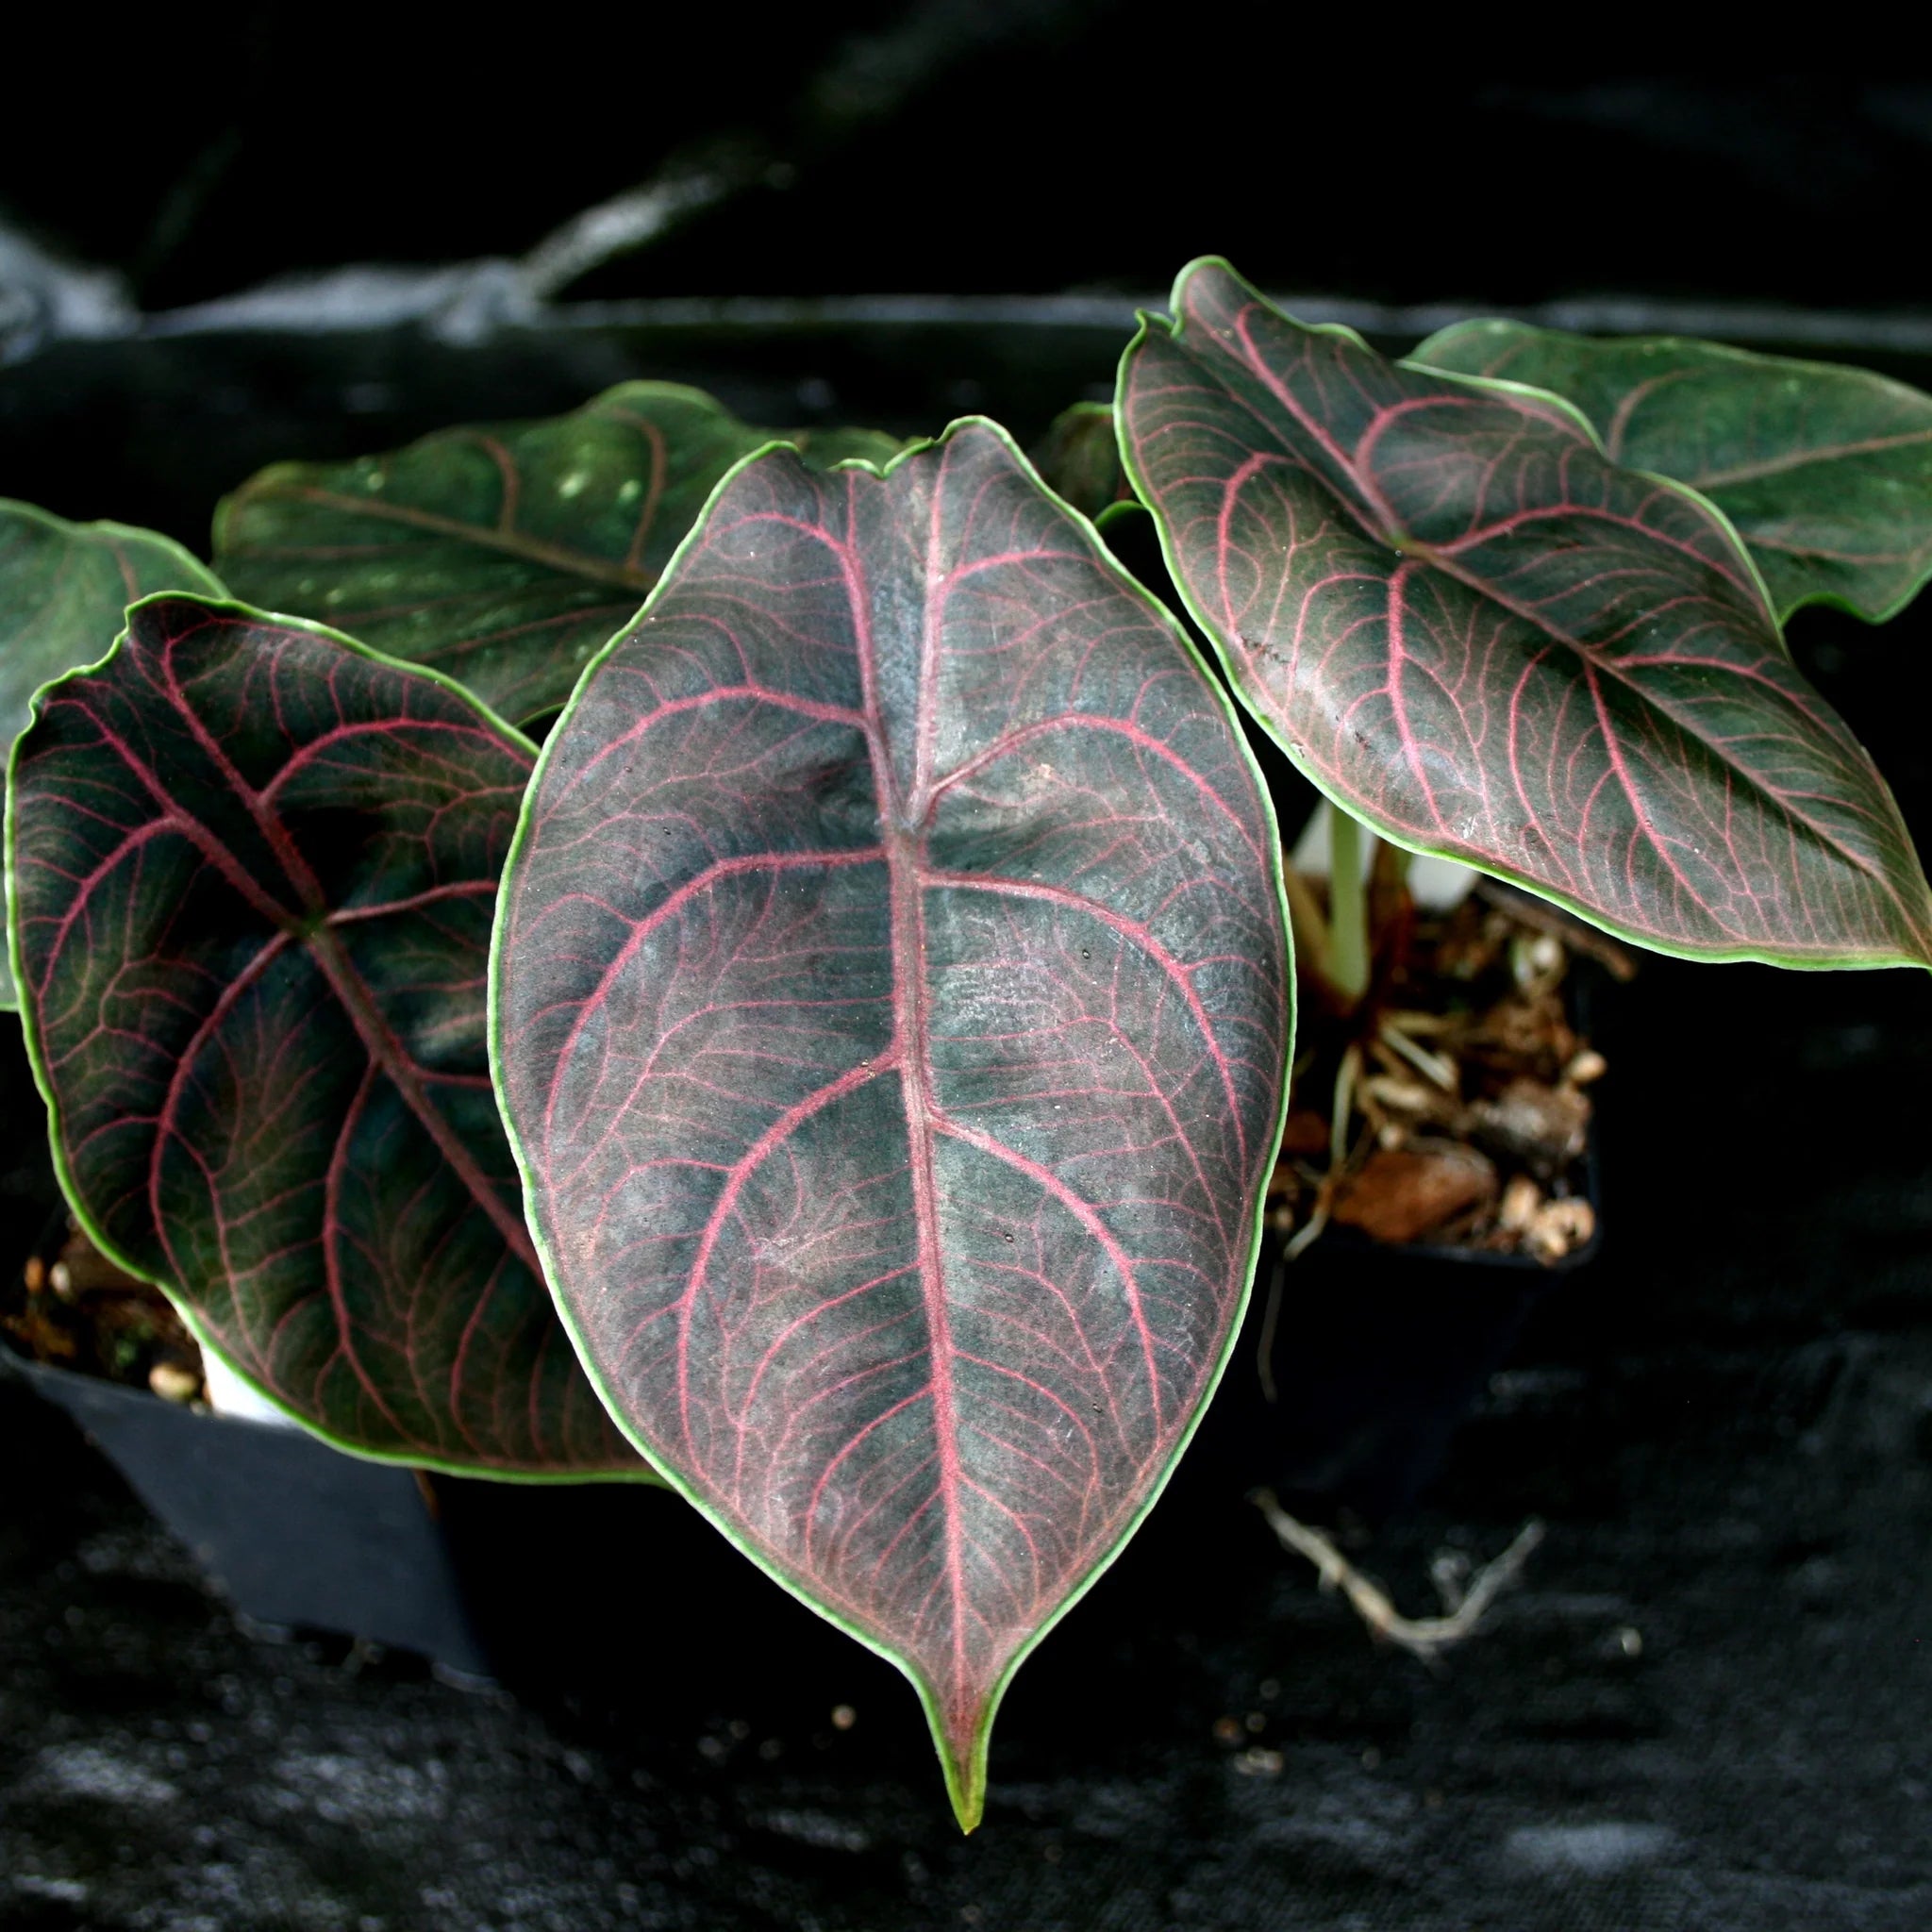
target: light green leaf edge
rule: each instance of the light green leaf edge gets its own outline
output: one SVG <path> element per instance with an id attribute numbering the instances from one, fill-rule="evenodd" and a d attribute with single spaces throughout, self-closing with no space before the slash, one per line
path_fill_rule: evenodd
<path id="1" fill-rule="evenodd" d="M 1083 1579 L 1016 1652 L 988 1694 L 980 1724 L 963 1758 L 956 1758 L 947 1742 L 938 1696 L 908 1660 L 825 1604 L 750 1544 L 633 1425 L 591 1357 L 584 1334 L 552 1285 L 553 1297 L 587 1374 L 619 1426 L 677 1492 L 762 1573 L 824 1619 L 891 1665 L 912 1685 L 926 1716 L 952 1807 L 963 1833 L 971 1834 L 983 1820 L 991 1732 L 1000 1706 L 1021 1665 L 1112 1565 L 1159 1499 L 1217 1392 L 1248 1308 L 1263 1229 L 1266 1174 L 1274 1169 L 1285 1125 L 1298 1010 L 1292 936 L 1282 873 L 1281 841 L 1272 796 L 1227 691 L 1172 612 L 1120 564 L 1091 520 L 1052 491 L 1007 429 L 987 417 L 973 415 L 956 419 L 936 438 L 914 441 L 884 465 L 855 458 L 832 466 L 883 477 L 916 455 L 944 445 L 957 431 L 973 426 L 992 432 L 1041 492 L 1071 516 L 1096 559 L 1177 641 L 1225 720 L 1260 800 L 1268 832 L 1269 869 L 1284 936 L 1289 1018 L 1276 1117 L 1264 1139 L 1267 1158 L 1254 1212 L 1242 1289 L 1196 1410 L 1138 1507 Z M 775 450 L 797 448 L 779 438 L 750 453 L 723 476 L 636 618 L 590 660 L 539 754 L 505 866 L 506 879 L 522 858 L 530 830 L 529 811 L 555 745 L 565 736 L 591 675 L 674 580 L 687 552 L 703 537 L 718 500 L 743 471 Z M 506 895 L 499 892 L 490 954 L 488 1037 L 494 1089 L 528 1204 L 534 1197 L 534 1170 L 501 1099 L 505 1090 L 500 988 Z M 550 1249 L 526 1204 L 525 1220 L 550 1281 Z"/>

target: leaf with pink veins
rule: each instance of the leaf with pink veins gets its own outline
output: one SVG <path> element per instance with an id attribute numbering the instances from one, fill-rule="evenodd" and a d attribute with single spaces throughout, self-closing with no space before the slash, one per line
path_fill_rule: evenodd
<path id="1" fill-rule="evenodd" d="M 1511 879 L 1639 943 L 1688 957 L 1808 967 L 1932 964 L 1932 892 L 1890 791 L 1859 742 L 1793 666 L 1754 566 L 1722 513 L 1686 486 L 1613 463 L 1572 406 L 1540 391 L 1386 361 L 1345 328 L 1303 326 L 1278 311 L 1223 262 L 1208 258 L 1184 272 L 1174 292 L 1174 319 L 1148 318 L 1122 361 L 1123 452 L 1137 491 L 1154 512 L 1174 584 L 1220 655 L 1241 701 L 1317 787 L 1388 839 Z"/>
<path id="2" fill-rule="evenodd" d="M 1181 634 L 989 423 L 971 421 L 886 468 L 815 473 L 781 450 L 733 472 L 643 612 L 591 668 L 542 754 L 506 879 L 492 985 L 499 1088 L 555 1291 L 604 1396 L 652 1461 L 774 1578 L 907 1672 L 924 1699 L 961 1823 L 978 1820 L 992 1711 L 1017 1663 L 1111 1558 L 1158 1494 L 1216 1382 L 1245 1299 L 1283 1103 L 1291 988 L 1273 813 L 1227 706 Z"/>
<path id="3" fill-rule="evenodd" d="M 461 692 L 317 628 L 196 596 L 157 595 L 138 605 L 108 661 L 45 690 L 13 756 L 8 817 L 12 938 L 29 1050 L 51 1111 L 55 1153 L 67 1196 L 102 1251 L 169 1293 L 199 1339 L 297 1420 L 341 1447 L 381 1458 L 500 1477 L 648 1476 L 600 1405 L 546 1296 L 490 1082 L 485 1037 L 488 944 L 498 881 L 534 749 Z"/>

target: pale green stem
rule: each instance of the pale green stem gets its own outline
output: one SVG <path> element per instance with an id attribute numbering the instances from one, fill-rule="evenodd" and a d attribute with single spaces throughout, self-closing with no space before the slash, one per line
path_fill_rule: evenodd
<path id="1" fill-rule="evenodd" d="M 1337 991 L 1351 1001 L 1359 1000 L 1367 991 L 1369 976 L 1369 943 L 1367 898 L 1361 866 L 1362 840 L 1374 837 L 1351 815 L 1338 806 L 1332 808 L 1330 828 L 1329 899 L 1329 976 Z"/>

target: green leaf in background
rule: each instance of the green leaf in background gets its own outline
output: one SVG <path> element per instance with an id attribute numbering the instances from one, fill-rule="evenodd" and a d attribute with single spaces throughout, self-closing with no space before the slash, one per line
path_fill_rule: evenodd
<path id="1" fill-rule="evenodd" d="M 1499 319 L 1457 324 L 1427 340 L 1410 360 L 1446 372 L 1505 378 L 1554 392 L 1582 409 L 1617 462 L 1690 484 L 1725 511 L 1756 558 L 1781 620 L 1807 602 L 1832 603 L 1874 623 L 1894 616 L 1932 576 L 1932 396 L 1866 370 L 1757 354 L 1701 341 L 1664 337 L 1594 339 Z"/>
<path id="2" fill-rule="evenodd" d="M 64 673 L 105 658 L 122 629 L 125 607 L 150 592 L 174 589 L 224 594 L 217 578 L 178 543 L 158 534 L 111 523 L 74 524 L 27 504 L 0 499 L 0 758 L 28 725 L 32 693 Z M 0 948 L 0 1008 L 12 1009 L 18 1002 L 9 964 Z"/>
<path id="3" fill-rule="evenodd" d="M 1111 504 L 1134 499 L 1121 459 L 1111 403 L 1076 402 L 1056 418 L 1027 455 L 1043 480 L 1061 498 L 1090 519 L 1097 519 Z"/>
<path id="4" fill-rule="evenodd" d="M 557 711 L 587 660 L 636 610 L 724 474 L 741 458 L 780 435 L 797 445 L 815 468 L 858 456 L 883 462 L 902 447 L 897 439 L 871 430 L 774 431 L 744 425 L 701 391 L 642 380 L 617 386 L 568 416 L 529 423 L 441 430 L 398 452 L 339 462 L 274 464 L 222 503 L 213 532 L 219 568 L 236 594 L 258 606 L 328 623 L 381 651 L 451 675 L 505 718 L 526 724 Z"/>

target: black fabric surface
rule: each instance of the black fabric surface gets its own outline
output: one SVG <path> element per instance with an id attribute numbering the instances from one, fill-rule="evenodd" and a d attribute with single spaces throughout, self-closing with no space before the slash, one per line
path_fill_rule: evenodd
<path id="1" fill-rule="evenodd" d="M 24 1927 L 566 1928 L 1209 1927 L 1919 1928 L 1932 1912 L 1926 1530 L 1932 1527 L 1932 1346 L 1919 1251 L 1927 1202 L 1895 1129 L 1859 1137 L 1894 1152 L 1807 1191 L 1792 1185 L 1791 1143 L 1690 1170 L 1690 1134 L 1641 1163 L 1622 1108 L 1614 1246 L 1547 1305 L 1418 1508 L 1357 1554 L 1414 1610 L 1428 1607 L 1425 1559 L 1443 1543 L 1491 1555 L 1535 1511 L 1550 1534 L 1490 1626 L 1436 1670 L 1374 1645 L 1213 1473 L 1181 1478 L 1132 1550 L 1024 1670 L 997 1729 L 987 1825 L 963 1842 L 950 1824 L 909 1693 L 891 1672 L 781 1597 L 668 1497 L 633 1497 L 617 1605 L 560 1600 L 516 1696 L 448 1687 L 406 1658 L 249 1638 L 63 1421 L 10 1383 L 0 1389 L 0 1924 Z M 1887 1074 L 1843 1067 L 1845 1024 L 1807 996 L 1809 1022 L 1771 1027 L 1761 1072 L 1738 1092 L 1757 1120 L 1825 1119 Z M 1704 1025 L 1699 974 L 1659 968 L 1630 1001 L 1649 1045 L 1624 1044 L 1617 1077 L 1658 1081 Z M 1798 1110 L 1777 1071 L 1822 1046 L 1840 1062 L 1801 1074 Z M 1255 1712 L 1262 1728 L 1224 1745 L 1214 1722 Z M 526 1558 L 512 1520 L 501 1559 Z"/>

